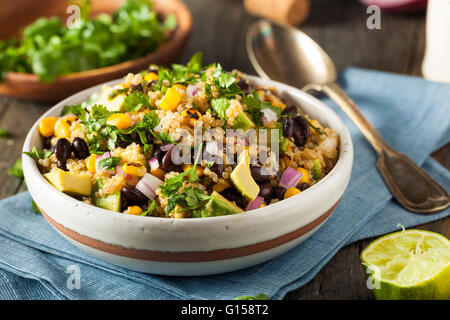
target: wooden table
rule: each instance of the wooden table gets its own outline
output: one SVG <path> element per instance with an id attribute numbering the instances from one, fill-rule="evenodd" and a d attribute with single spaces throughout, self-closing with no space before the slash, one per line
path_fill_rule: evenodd
<path id="1" fill-rule="evenodd" d="M 420 69 L 424 48 L 425 22 L 424 14 L 408 15 L 383 13 L 381 17 L 381 30 L 367 30 L 366 25 L 367 14 L 364 6 L 355 0 L 313 0 L 311 16 L 301 28 L 319 43 L 332 57 L 340 70 L 349 65 L 406 74 L 420 75 Z M 255 73 L 247 56 L 245 48 L 245 30 L 256 19 L 244 12 L 241 0 L 185 0 L 194 15 L 194 29 L 188 46 L 179 61 L 185 63 L 191 55 L 197 51 L 203 51 L 205 62 L 219 61 L 227 69 L 235 68 L 251 74 Z M 285 299 L 373 299 L 372 293 L 367 289 L 359 258 L 361 251 L 372 239 L 368 239 L 353 244 L 341 249 L 315 278 L 303 287 L 288 294 Z M 6 171 L 20 155 L 26 133 L 39 116 L 51 106 L 0 96 L 0 127 L 8 130 L 13 133 L 13 139 L 0 139 L 0 199 L 25 190 L 25 183 L 7 175 Z M 450 218 L 445 219 L 417 227 L 419 228 L 434 231 L 450 237 Z M 450 169 L 450 147 L 448 146 L 434 154 L 435 158 Z"/>

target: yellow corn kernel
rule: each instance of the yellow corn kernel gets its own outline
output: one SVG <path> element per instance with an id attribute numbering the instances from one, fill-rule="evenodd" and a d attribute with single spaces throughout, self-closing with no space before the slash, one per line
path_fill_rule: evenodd
<path id="1" fill-rule="evenodd" d="M 177 89 L 177 90 L 180 94 L 184 94 L 186 91 L 186 87 L 184 85 L 178 84 L 174 84 L 173 87 Z"/>
<path id="2" fill-rule="evenodd" d="M 309 174 L 308 170 L 305 169 L 301 167 L 300 167 L 296 169 L 298 172 L 302 173 L 302 176 L 299 182 L 300 183 L 308 183 L 309 185 L 310 181 Z"/>
<path id="3" fill-rule="evenodd" d="M 284 195 L 284 199 L 290 198 L 291 197 L 301 192 L 300 190 L 294 187 L 292 187 L 287 189 Z"/>
<path id="4" fill-rule="evenodd" d="M 71 135 L 70 124 L 66 121 L 62 119 L 60 119 L 56 121 L 54 127 L 54 134 L 59 138 L 70 138 Z"/>
<path id="5" fill-rule="evenodd" d="M 317 120 L 311 120 L 310 122 L 311 126 L 310 124 L 310 129 L 311 133 L 316 135 L 320 134 L 312 127 L 314 126 L 316 128 L 321 129 L 323 128 L 319 121 Z"/>
<path id="6" fill-rule="evenodd" d="M 148 82 L 159 80 L 159 76 L 155 73 L 154 72 L 150 72 L 145 75 L 144 80 Z"/>
<path id="7" fill-rule="evenodd" d="M 183 111 L 181 115 L 183 118 L 184 119 L 188 119 L 191 126 L 194 126 L 195 121 L 202 121 L 202 117 L 201 113 L 197 110 L 193 108 L 188 108 Z"/>
<path id="8" fill-rule="evenodd" d="M 94 174 L 96 173 L 96 168 L 95 164 L 96 156 L 97 155 L 93 154 L 89 156 L 86 161 L 86 166 L 89 171 Z"/>
<path id="9" fill-rule="evenodd" d="M 164 170 L 158 167 L 158 168 L 154 170 L 152 169 L 151 168 L 150 173 L 161 180 L 165 181 L 164 180 L 164 177 L 166 173 Z"/>
<path id="10" fill-rule="evenodd" d="M 123 165 L 122 169 L 124 173 L 140 177 L 143 177 L 147 172 L 147 171 L 146 167 L 138 163 L 130 162 Z"/>
<path id="11" fill-rule="evenodd" d="M 67 115 L 63 117 L 62 118 L 62 119 L 70 123 L 71 122 L 75 121 L 79 118 L 77 116 L 73 115 Z"/>
<path id="12" fill-rule="evenodd" d="M 138 206 L 131 206 L 129 207 L 128 208 L 127 213 L 133 215 L 139 215 L 144 211 Z"/>
<path id="13" fill-rule="evenodd" d="M 40 121 L 38 129 L 40 133 L 43 137 L 49 137 L 55 134 L 55 123 L 59 120 L 55 117 L 46 117 Z"/>
<path id="14" fill-rule="evenodd" d="M 264 203 L 262 203 L 260 207 L 260 208 L 268 206 Z"/>
<path id="15" fill-rule="evenodd" d="M 213 191 L 215 191 L 219 193 L 230 187 L 231 187 L 231 183 L 229 181 L 222 178 L 220 178 L 217 183 L 213 186 Z"/>
<path id="16" fill-rule="evenodd" d="M 123 113 L 115 113 L 110 116 L 109 116 L 107 120 L 107 124 L 113 126 L 117 127 L 119 129 L 125 129 L 129 128 L 132 124 L 131 119 L 127 114 Z"/>
<path id="17" fill-rule="evenodd" d="M 203 174 L 203 168 L 201 166 L 197 165 L 196 168 L 196 172 L 198 177 L 201 177 Z M 194 166 L 191 164 L 185 164 L 183 167 L 183 171 L 185 172 L 191 169 Z"/>
<path id="18" fill-rule="evenodd" d="M 181 101 L 182 96 L 181 95 L 175 86 L 174 86 L 170 88 L 169 88 L 166 93 L 164 97 L 161 99 L 159 107 L 164 110 L 167 111 L 171 111 L 175 109 L 179 104 Z"/>

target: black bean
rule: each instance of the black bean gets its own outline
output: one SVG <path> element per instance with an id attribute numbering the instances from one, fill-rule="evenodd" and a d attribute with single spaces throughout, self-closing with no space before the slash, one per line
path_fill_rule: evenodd
<path id="1" fill-rule="evenodd" d="M 62 170 L 67 171 L 68 171 L 66 164 L 66 161 L 57 160 L 57 167 Z"/>
<path id="2" fill-rule="evenodd" d="M 273 189 L 271 185 L 269 184 L 262 184 L 260 187 L 260 189 L 259 196 L 263 197 L 265 201 L 270 201 L 272 198 Z"/>
<path id="3" fill-rule="evenodd" d="M 118 138 L 115 145 L 117 147 L 125 148 L 127 147 L 129 143 L 119 138 Z"/>
<path id="4" fill-rule="evenodd" d="M 161 168 L 166 172 L 174 171 L 178 171 L 180 166 L 178 166 L 172 162 L 172 150 L 174 149 L 170 149 L 170 150 L 166 152 L 161 162 Z"/>
<path id="5" fill-rule="evenodd" d="M 63 138 L 62 138 L 57 141 L 55 149 L 55 153 L 57 160 L 64 162 L 71 156 L 71 147 L 70 143 L 67 139 Z"/>
<path id="6" fill-rule="evenodd" d="M 222 177 L 222 173 L 224 172 L 224 165 L 222 163 L 216 162 L 211 166 L 210 170 L 218 175 L 219 178 Z"/>
<path id="7" fill-rule="evenodd" d="M 272 198 L 276 198 L 280 200 L 282 200 L 284 197 L 284 193 L 285 195 L 286 190 L 285 188 L 280 186 L 275 186 L 277 187 L 273 187 L 272 192 Z"/>
<path id="8" fill-rule="evenodd" d="M 77 159 L 84 159 L 88 157 L 89 155 L 89 149 L 87 144 L 84 139 L 77 137 L 73 140 L 72 145 L 72 149 Z"/>
<path id="9" fill-rule="evenodd" d="M 253 166 L 249 169 L 251 170 L 251 174 L 254 180 L 258 183 L 265 183 L 269 181 L 270 180 L 270 176 L 268 171 L 264 168 L 256 166 Z"/>
<path id="10" fill-rule="evenodd" d="M 282 122 L 284 135 L 288 138 L 290 138 L 293 136 L 294 132 L 294 122 L 292 118 L 288 117 L 284 117 L 283 119 L 282 117 Z"/>
<path id="11" fill-rule="evenodd" d="M 245 80 L 241 79 L 237 84 L 242 91 L 243 91 L 248 95 L 250 92 L 250 87 L 249 85 Z"/>
<path id="12" fill-rule="evenodd" d="M 128 202 L 126 198 L 123 194 L 123 191 L 122 194 L 120 198 L 121 201 L 120 202 L 121 211 L 124 211 L 128 206 Z"/>
<path id="13" fill-rule="evenodd" d="M 155 157 L 158 161 L 160 165 L 165 154 L 165 152 L 161 151 L 159 148 L 157 149 L 153 152 L 153 157 Z"/>
<path id="14" fill-rule="evenodd" d="M 153 144 L 154 140 L 154 136 L 153 135 L 150 131 L 151 130 L 147 130 L 145 134 L 147 139 L 147 143 L 152 144 Z"/>
<path id="15" fill-rule="evenodd" d="M 294 116 L 297 115 L 298 111 L 298 110 L 297 106 L 293 105 L 292 105 L 288 107 L 287 106 L 284 110 L 283 108 L 282 114 L 284 115 L 293 114 Z"/>
<path id="16" fill-rule="evenodd" d="M 309 188 L 309 184 L 305 182 L 298 184 L 297 187 L 300 191 L 303 191 Z"/>
<path id="17" fill-rule="evenodd" d="M 142 83 L 137 84 L 139 85 L 131 85 L 130 87 L 132 91 L 138 91 L 143 92 L 143 87 Z"/>
<path id="18" fill-rule="evenodd" d="M 122 190 L 122 196 L 131 204 L 140 204 L 147 203 L 149 199 L 140 191 L 134 187 L 130 186 L 125 186 Z"/>
<path id="19" fill-rule="evenodd" d="M 242 195 L 237 191 L 233 188 L 228 188 L 222 192 L 221 193 L 225 198 L 231 201 L 234 201 L 238 207 L 243 208 L 246 206 L 246 202 Z"/>
<path id="20" fill-rule="evenodd" d="M 294 128 L 293 133 L 294 140 L 296 145 L 299 147 L 303 146 L 306 142 L 309 136 L 310 132 L 310 130 L 309 125 L 306 119 L 301 116 L 296 116 L 293 120 L 294 124 L 293 125 Z"/>

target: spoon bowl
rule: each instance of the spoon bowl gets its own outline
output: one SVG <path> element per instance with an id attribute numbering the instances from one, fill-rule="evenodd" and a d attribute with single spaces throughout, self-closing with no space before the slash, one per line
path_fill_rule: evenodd
<path id="1" fill-rule="evenodd" d="M 301 88 L 311 83 L 322 84 L 335 81 L 337 77 L 337 72 L 333 62 L 323 49 L 306 34 L 288 25 L 275 24 L 264 20 L 260 20 L 251 26 L 247 34 L 247 49 L 251 61 L 258 75 L 266 79 L 270 79 L 289 84 L 296 87 Z"/>
<path id="2" fill-rule="evenodd" d="M 272 79 L 302 88 L 306 91 L 312 90 L 325 93 L 342 109 L 366 138 L 378 154 L 377 167 L 393 195 L 400 204 L 409 211 L 425 214 L 434 213 L 446 209 L 450 204 L 450 198 L 445 189 L 427 175 L 424 171 L 405 155 L 398 152 L 391 148 L 367 119 L 352 100 L 336 82 L 337 74 L 336 68 L 332 60 L 320 46 L 304 33 L 292 26 L 261 20 L 254 23 L 247 32 L 247 50 L 251 61 L 255 69 L 260 76 L 267 79 Z"/>

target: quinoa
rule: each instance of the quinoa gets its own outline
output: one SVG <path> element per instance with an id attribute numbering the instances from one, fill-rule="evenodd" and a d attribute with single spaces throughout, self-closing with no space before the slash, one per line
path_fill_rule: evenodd
<path id="1" fill-rule="evenodd" d="M 187 71 L 183 74 L 184 67 L 178 67 L 176 71 L 169 68 L 151 66 L 151 71 L 124 76 L 123 82 L 113 87 L 104 86 L 98 99 L 72 109 L 73 113 L 59 117 L 70 125 L 70 135 L 65 132 L 43 137 L 48 152 L 44 158 L 38 160 L 40 170 L 44 174 L 60 169 L 75 177 L 81 175 L 89 177 L 92 185 L 92 192 L 77 196 L 82 202 L 101 206 L 109 196 L 116 203 L 110 207 L 129 215 L 129 207 L 138 205 L 146 215 L 173 218 L 190 218 L 216 215 L 213 197 L 220 196 L 244 211 L 250 201 L 237 186 L 234 173 L 238 159 L 249 159 L 250 163 L 244 162 L 256 189 L 263 185 L 267 188 L 280 187 L 280 179 L 287 168 L 302 171 L 302 177 L 296 186 L 303 191 L 326 176 L 336 164 L 339 154 L 339 137 L 335 131 L 300 111 L 285 112 L 286 102 L 276 89 L 255 86 L 247 81 L 241 72 L 228 73 L 217 64 L 202 68 L 195 59 L 185 67 Z M 69 158 L 51 152 L 60 139 L 66 139 L 72 145 Z M 189 151 L 187 162 L 175 163 L 172 156 L 180 151 L 183 156 Z M 263 108 L 269 108 L 277 117 L 269 122 L 263 118 Z M 75 138 L 81 138 L 82 151 L 73 149 Z M 263 201 L 267 205 L 281 201 L 268 195 Z M 275 134 L 265 137 L 261 134 L 275 129 Z M 286 124 L 285 116 L 296 120 Z M 217 103 L 213 103 L 213 99 L 222 99 Z M 76 154 L 84 154 L 79 160 Z M 269 176 L 257 176 L 263 172 Z M 219 214 L 230 214 L 236 211 L 231 211 Z M 196 133 L 202 134 L 197 141 Z M 200 154 L 201 160 L 195 162 Z"/>

